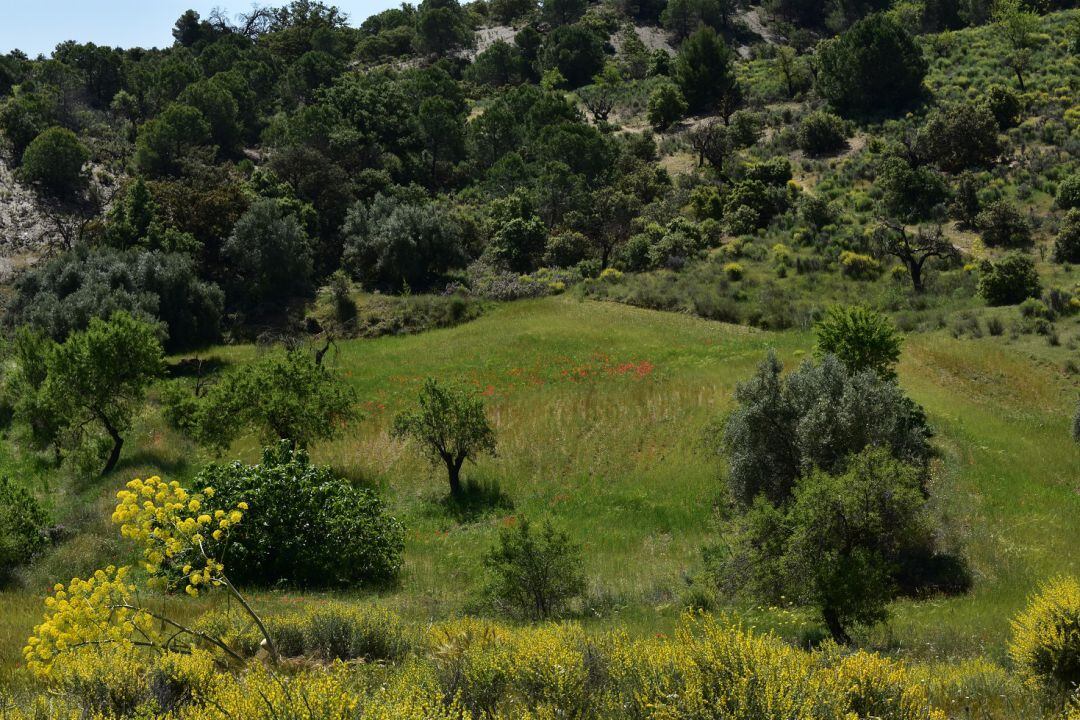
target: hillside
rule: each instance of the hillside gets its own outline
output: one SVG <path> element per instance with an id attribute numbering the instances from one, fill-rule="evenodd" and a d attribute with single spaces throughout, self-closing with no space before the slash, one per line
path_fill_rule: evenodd
<path id="1" fill-rule="evenodd" d="M 1080 11 L 1073 2 L 796 2 L 425 0 L 358 21 L 323 3 L 299 1 L 238 16 L 181 14 L 171 48 L 143 50 L 64 42 L 49 58 L 0 55 L 0 716 L 23 718 L 429 718 L 433 720 L 675 719 L 1076 720 L 1080 656 Z"/>

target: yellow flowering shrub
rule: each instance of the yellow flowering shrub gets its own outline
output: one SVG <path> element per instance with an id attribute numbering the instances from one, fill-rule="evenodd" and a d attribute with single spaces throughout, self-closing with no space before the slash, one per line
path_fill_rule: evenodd
<path id="1" fill-rule="evenodd" d="M 1009 654 L 1020 673 L 1029 684 L 1053 695 L 1073 691 L 1080 685 L 1080 582 L 1074 577 L 1062 576 L 1043 584 L 1036 595 L 1031 598 L 1028 605 L 1012 622 L 1012 639 L 1009 646 Z"/>
<path id="2" fill-rule="evenodd" d="M 188 595 L 197 596 L 202 588 L 225 586 L 261 631 L 273 659 L 277 658 L 277 650 L 261 621 L 226 576 L 220 558 L 228 539 L 229 529 L 241 521 L 248 505 L 240 501 L 233 509 L 211 508 L 214 490 L 208 487 L 201 493 L 190 493 L 175 482 L 167 483 L 155 476 L 146 480 L 134 479 L 117 493 L 118 503 L 111 519 L 121 527 L 121 534 L 141 547 L 146 571 L 165 585 L 183 586 Z M 182 643 L 190 640 L 206 642 L 238 660 L 243 659 L 221 640 L 152 611 L 140 603 L 136 585 L 129 579 L 131 568 L 111 566 L 86 579 L 74 578 L 67 586 L 56 584 L 53 594 L 45 599 L 46 613 L 22 651 L 29 670 L 40 676 L 48 676 L 56 659 L 65 652 L 82 648 L 115 645 L 125 648 L 143 646 L 165 651 L 191 649 Z"/>
<path id="3" fill-rule="evenodd" d="M 914 682 L 925 689 L 932 705 L 945 713 L 947 717 L 984 718 L 1039 717 L 1040 711 L 1037 699 L 1017 678 L 999 665 L 981 658 L 977 658 L 954 663 L 915 664 L 909 667 L 909 674 Z"/>
<path id="4" fill-rule="evenodd" d="M 893 660 L 862 651 L 844 657 L 834 666 L 830 684 L 830 696 L 840 699 L 846 711 L 856 713 L 859 718 L 877 717 L 910 720 L 946 720 L 944 712 L 932 708 L 925 688 L 913 679 L 904 665 Z"/>
<path id="5" fill-rule="evenodd" d="M 224 567 L 219 560 L 231 527 L 240 523 L 247 506 L 243 501 L 230 509 L 213 509 L 209 504 L 214 494 L 213 488 L 207 488 L 201 493 L 190 493 L 175 482 L 168 483 L 156 476 L 146 480 L 134 479 L 117 494 L 118 504 L 112 516 L 113 522 L 121 526 L 121 535 L 132 540 L 143 549 L 144 564 L 148 573 L 160 575 L 164 568 L 181 569 L 185 592 L 195 597 L 201 589 L 227 582 L 222 573 Z"/>
<path id="6" fill-rule="evenodd" d="M 291 718 L 397 720 L 557 720 L 793 720 L 943 720 L 947 717 L 1013 718 L 1019 709 L 1039 710 L 1016 693 L 1001 669 L 987 663 L 911 665 L 865 652 L 849 653 L 834 645 L 811 653 L 709 615 L 687 614 L 672 637 L 632 639 L 623 631 L 592 635 L 574 623 L 521 627 L 471 618 L 433 624 L 409 653 L 394 663 L 325 661 L 321 650 L 312 659 L 269 665 L 254 661 L 239 670 L 221 671 L 208 652 L 140 654 L 120 645 L 100 647 L 98 652 L 64 655 L 54 661 L 54 671 L 40 682 L 53 691 L 51 705 L 34 702 L 4 718 L 166 717 L 170 720 L 206 720 Z M 998 704 L 974 705 L 964 695 L 1004 693 Z M 317 630 L 330 638 L 352 636 L 335 618 L 336 630 Z M 288 618 L 314 618 L 326 610 L 314 608 Z M 344 602 L 327 617 L 346 618 Z"/>
<path id="7" fill-rule="evenodd" d="M 137 606 L 136 587 L 129 579 L 130 568 L 109 566 L 86 579 L 75 578 L 66 586 L 57 583 L 52 594 L 45 598 L 46 613 L 42 623 L 36 626 L 22 652 L 29 671 L 39 675 L 48 675 L 55 659 L 67 651 L 90 646 L 118 645 L 127 648 L 137 645 L 154 645 L 160 640 L 160 634 L 151 614 Z"/>

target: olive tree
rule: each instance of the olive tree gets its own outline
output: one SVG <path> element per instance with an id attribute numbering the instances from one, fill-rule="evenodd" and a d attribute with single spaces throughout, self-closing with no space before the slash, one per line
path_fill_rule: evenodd
<path id="1" fill-rule="evenodd" d="M 748 509 L 759 495 L 778 507 L 789 504 L 797 481 L 815 467 L 831 473 L 842 469 L 848 457 L 869 446 L 882 446 L 898 459 L 926 471 L 929 462 L 931 432 L 921 408 L 905 396 L 896 382 L 868 369 L 851 373 L 835 356 L 825 355 L 818 364 L 807 361 L 785 378 L 779 360 L 771 353 L 751 379 L 738 385 L 735 393 L 736 407 L 715 430 L 716 451 L 727 459 L 729 491 L 737 505 Z"/>
<path id="2" fill-rule="evenodd" d="M 163 373 L 164 365 L 158 327 L 136 319 L 126 312 L 116 312 L 107 320 L 93 317 L 85 331 L 72 333 L 64 343 L 53 346 L 47 357 L 44 380 L 40 390 L 42 403 L 54 413 L 62 444 L 70 449 L 86 448 L 93 441 L 93 428 L 104 431 L 110 444 L 102 475 L 109 472 L 117 465 L 124 442 L 124 434 L 130 427 L 135 414 L 142 404 L 148 386 Z"/>
<path id="3" fill-rule="evenodd" d="M 479 455 L 495 453 L 495 433 L 487 418 L 483 402 L 479 396 L 464 389 L 445 386 L 430 378 L 425 381 L 418 398 L 418 405 L 414 410 L 402 412 L 395 418 L 393 432 L 396 437 L 416 440 L 434 463 L 443 463 L 447 471 L 451 495 L 459 499 L 463 490 L 460 477 L 461 469 L 466 460 L 475 460 Z"/>
<path id="4" fill-rule="evenodd" d="M 854 457 L 842 473 L 830 474 L 816 469 L 795 487 L 794 499 L 786 521 L 791 533 L 784 547 L 781 563 L 788 581 L 786 586 L 794 598 L 817 607 L 834 641 L 850 643 L 849 625 L 872 625 L 887 618 L 887 603 L 897 595 L 896 575 L 905 556 L 930 543 L 931 526 L 918 470 L 893 459 L 884 448 L 871 448 Z"/>

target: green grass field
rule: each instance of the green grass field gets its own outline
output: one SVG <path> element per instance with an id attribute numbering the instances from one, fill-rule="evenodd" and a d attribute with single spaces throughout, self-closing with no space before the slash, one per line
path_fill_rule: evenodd
<path id="1" fill-rule="evenodd" d="M 399 585 L 372 598 L 416 620 L 440 618 L 475 610 L 482 577 L 480 556 L 515 514 L 552 518 L 584 546 L 591 591 L 580 619 L 599 628 L 617 624 L 638 633 L 667 632 L 679 616 L 686 579 L 700 569 L 700 547 L 713 536 L 713 511 L 722 498 L 722 463 L 701 446 L 702 428 L 730 406 L 733 389 L 773 347 L 789 366 L 812 351 L 812 336 L 802 332 L 774 333 L 565 296 L 499 305 L 472 323 L 419 335 L 344 342 L 330 362 L 358 389 L 366 416 L 339 439 L 316 448 L 313 456 L 358 482 L 378 487 L 407 528 L 406 566 Z M 919 657 L 989 656 L 1003 660 L 1009 619 L 1040 581 L 1060 572 L 1080 573 L 1080 450 L 1067 433 L 1078 387 L 1053 364 L 1006 345 L 1005 338 L 955 339 L 945 331 L 908 336 L 899 370 L 902 384 L 928 410 L 941 454 L 933 480 L 954 540 L 960 541 L 975 571 L 975 589 L 963 598 L 897 603 L 892 621 L 860 639 L 869 646 Z M 78 534 L 29 571 L 23 589 L 0 594 L 0 659 L 7 674 L 16 666 L 23 641 L 39 615 L 41 593 L 47 585 L 125 558 L 127 551 L 106 521 L 115 489 L 130 477 L 158 473 L 183 480 L 209 459 L 164 428 L 157 411 L 150 409 L 133 432 L 122 466 L 111 477 L 78 487 L 54 486 L 54 512 Z M 497 489 L 501 498 L 465 513 L 447 506 L 445 477 L 388 434 L 393 414 L 408 404 L 427 375 L 474 384 L 486 397 L 499 437 L 499 454 L 466 469 L 466 477 Z M 788 613 L 736 607 L 751 623 L 793 633 Z M 240 345 L 212 352 L 228 362 L 242 362 L 257 350 Z M 264 606 L 300 602 L 305 596 L 266 592 L 255 596 Z M 251 438 L 234 449 L 237 457 L 255 461 L 258 444 Z M 29 460 L 4 459 L 9 473 L 27 469 Z"/>

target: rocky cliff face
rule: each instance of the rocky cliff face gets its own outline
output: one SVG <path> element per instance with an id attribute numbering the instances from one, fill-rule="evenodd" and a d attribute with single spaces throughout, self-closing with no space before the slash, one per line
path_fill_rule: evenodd
<path id="1" fill-rule="evenodd" d="M 33 262 L 41 252 L 43 247 L 53 240 L 56 233 L 55 226 L 43 212 L 34 194 L 27 188 L 16 182 L 13 170 L 4 159 L 0 157 L 0 282 L 7 282 L 16 270 Z"/>

